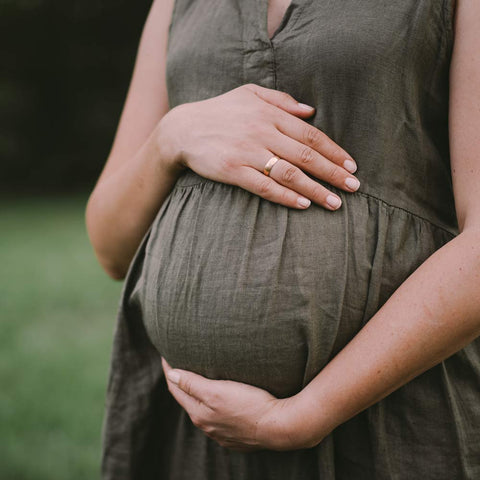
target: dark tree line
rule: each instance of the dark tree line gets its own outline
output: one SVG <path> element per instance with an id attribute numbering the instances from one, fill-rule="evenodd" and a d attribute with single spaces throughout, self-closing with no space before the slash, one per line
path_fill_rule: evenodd
<path id="1" fill-rule="evenodd" d="M 1 65 L 0 86 L 0 155 L 2 168 L 0 183 L 2 193 L 15 192 L 41 193 L 91 189 L 108 155 L 129 82 L 141 30 L 152 0 L 0 0 L 0 51 Z"/>

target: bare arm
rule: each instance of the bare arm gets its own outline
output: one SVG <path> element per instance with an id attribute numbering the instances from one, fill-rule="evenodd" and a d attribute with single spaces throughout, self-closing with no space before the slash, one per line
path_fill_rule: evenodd
<path id="1" fill-rule="evenodd" d="M 173 163 L 161 160 L 167 157 L 162 155 L 161 147 L 156 140 L 156 129 L 160 120 L 169 110 L 165 79 L 166 50 L 169 24 L 173 7 L 173 0 L 156 0 L 153 4 L 143 31 L 133 76 L 112 149 L 108 159 L 87 204 L 86 215 L 87 229 L 99 261 L 110 276 L 117 279 L 123 278 L 135 251 L 161 205 L 171 190 L 178 176 L 180 170 Z"/>

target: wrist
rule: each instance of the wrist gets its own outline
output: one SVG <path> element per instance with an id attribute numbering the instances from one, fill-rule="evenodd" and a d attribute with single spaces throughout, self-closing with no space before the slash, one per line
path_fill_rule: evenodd
<path id="1" fill-rule="evenodd" d="M 294 396 L 289 398 L 290 403 L 289 407 L 289 417 L 288 426 L 289 434 L 295 443 L 302 445 L 298 448 L 311 448 L 317 445 L 333 430 L 334 426 L 331 421 L 328 410 L 322 401 L 318 398 L 313 398 L 310 390 L 304 389 Z"/>
<path id="2" fill-rule="evenodd" d="M 170 122 L 174 109 L 172 109 L 159 121 L 153 133 L 153 137 L 158 154 L 157 156 L 158 160 L 162 167 L 172 174 L 177 176 L 183 172 L 186 168 L 183 158 L 182 151 L 175 139 L 176 138 L 170 126 Z"/>
<path id="3" fill-rule="evenodd" d="M 297 395 L 292 397 L 275 400 L 275 407 L 270 410 L 268 417 L 263 419 L 264 420 L 260 426 L 262 433 L 262 443 L 270 445 L 269 449 L 280 451 L 287 451 L 310 448 L 316 445 L 322 440 L 323 436 L 318 434 L 312 427 L 312 412 L 306 409 L 302 399 Z"/>

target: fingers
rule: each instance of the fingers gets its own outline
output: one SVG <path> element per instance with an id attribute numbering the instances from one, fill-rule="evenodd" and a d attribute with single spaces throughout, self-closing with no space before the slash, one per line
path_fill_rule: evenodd
<path id="1" fill-rule="evenodd" d="M 186 410 L 189 415 L 196 415 L 196 413 L 201 407 L 206 408 L 199 400 L 183 391 L 178 385 L 172 382 L 167 379 L 167 383 L 169 391 L 179 404 Z"/>
<path id="2" fill-rule="evenodd" d="M 342 148 L 338 145 L 322 131 L 300 119 L 279 110 L 273 122 L 279 131 L 291 139 L 296 140 L 302 147 L 308 147 L 340 167 L 353 174 L 357 168 L 356 164 L 352 157 Z M 304 158 L 306 163 L 310 164 L 312 159 L 315 158 L 308 150 L 302 151 L 300 145 L 297 149 L 297 157 Z M 288 155 L 289 159 L 293 157 Z"/>
<path id="3" fill-rule="evenodd" d="M 266 136 L 269 144 L 265 147 L 283 160 L 276 163 L 270 174 L 270 178 L 278 184 L 299 195 L 295 196 L 250 172 L 247 173 L 250 183 L 246 189 L 272 201 L 297 208 L 306 208 L 307 203 L 304 199 L 310 200 L 330 210 L 337 210 L 342 204 L 339 196 L 331 192 L 306 174 L 305 172 L 338 188 L 348 192 L 356 192 L 360 186 L 358 179 L 353 175 L 357 168 L 356 164 L 351 156 L 324 133 L 315 127 L 298 118 L 289 114 L 298 112 L 298 102 L 288 94 L 253 84 L 244 85 L 265 101 L 280 108 L 272 108 L 273 125 L 277 128 L 274 136 Z M 251 165 L 262 174 L 264 165 L 260 165 L 258 156 Z"/>
<path id="4" fill-rule="evenodd" d="M 309 117 L 314 113 L 315 109 L 314 107 L 299 102 L 286 92 L 271 89 L 251 83 L 243 85 L 243 87 L 251 91 L 263 100 L 273 105 L 294 115 L 299 115 L 303 117 Z"/>
<path id="5" fill-rule="evenodd" d="M 275 138 L 271 139 L 272 145 L 267 146 L 279 156 L 296 166 L 302 171 L 308 172 L 317 178 L 348 192 L 353 192 L 359 189 L 360 183 L 357 178 L 341 166 L 327 158 L 316 150 L 287 136 L 279 131 Z M 315 182 L 305 175 L 302 177 L 304 182 L 309 182 L 312 189 Z M 291 188 L 291 183 L 281 183 Z M 306 194 L 304 191 L 297 190 L 299 193 Z"/>
<path id="6" fill-rule="evenodd" d="M 204 403 L 210 392 L 210 385 L 211 381 L 202 376 L 189 371 L 177 369 L 172 369 L 164 358 L 162 356 L 162 365 L 167 379 L 179 389 L 189 396 L 192 397 L 198 401 Z"/>
<path id="7" fill-rule="evenodd" d="M 177 402 L 187 413 L 194 426 L 203 431 L 205 435 L 214 440 L 222 446 L 229 447 L 230 445 L 237 447 L 241 450 L 247 451 L 248 447 L 241 444 L 236 445 L 236 442 L 231 442 L 223 438 L 214 425 L 212 416 L 213 410 L 199 398 L 196 379 L 192 379 L 193 381 L 189 382 L 189 372 L 184 371 L 171 368 L 162 356 L 162 363 L 166 377 L 168 389 Z"/>
<path id="8" fill-rule="evenodd" d="M 338 145 L 324 133 L 315 127 L 299 119 L 292 118 L 288 113 L 295 115 L 309 116 L 315 111 L 314 107 L 300 103 L 289 94 L 285 92 L 267 88 L 252 83 L 243 86 L 253 92 L 264 101 L 281 109 L 276 111 L 277 114 L 275 120 L 277 129 L 292 138 L 312 148 L 336 164 L 343 167 L 350 173 L 354 173 L 357 168 L 355 161 L 345 150 Z"/>
<path id="9" fill-rule="evenodd" d="M 195 426 L 203 429 L 208 427 L 206 423 L 206 418 L 211 414 L 212 410 L 204 400 L 204 392 L 200 380 L 205 378 L 195 374 L 182 370 L 172 369 L 162 356 L 162 363 L 166 377 L 167 385 L 170 392 L 175 399 L 185 410 L 190 417 Z"/>
<path id="10" fill-rule="evenodd" d="M 301 196 L 306 198 L 330 210 L 337 210 L 342 204 L 340 197 L 332 192 L 316 181 L 307 176 L 302 170 L 284 159 L 280 158 L 271 169 L 269 177 L 264 176 L 276 182 L 282 188 L 295 192 Z"/>
<path id="11" fill-rule="evenodd" d="M 239 170 L 236 178 L 233 184 L 237 185 L 246 190 L 254 194 L 271 201 L 285 206 L 300 209 L 304 209 L 311 205 L 311 201 L 296 192 L 281 185 L 271 178 L 249 166 L 242 166 Z M 279 162 L 272 168 L 273 172 Z"/>

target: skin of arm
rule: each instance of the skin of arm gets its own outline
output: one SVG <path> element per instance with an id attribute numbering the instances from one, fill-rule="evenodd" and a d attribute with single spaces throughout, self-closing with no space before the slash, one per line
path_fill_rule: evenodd
<path id="1" fill-rule="evenodd" d="M 456 10 L 455 41 L 450 74 L 450 111 L 449 122 L 452 175 L 460 234 L 430 257 L 409 277 L 357 335 L 298 396 L 298 411 L 308 411 L 310 415 L 298 419 L 300 429 L 306 431 L 313 444 L 338 425 L 370 406 L 418 375 L 452 355 L 480 335 L 480 80 L 480 4 L 475 0 L 458 0 Z M 317 405 L 328 406 L 322 414 Z"/>
<path id="2" fill-rule="evenodd" d="M 476 0 L 457 0 L 455 23 L 455 41 L 450 74 L 450 110 L 449 121 L 452 175 L 460 234 L 433 254 L 408 278 L 344 349 L 298 394 L 287 399 L 276 399 L 263 390 L 236 382 L 207 379 L 191 372 L 171 368 L 164 360 L 164 367 L 170 392 L 187 411 L 195 424 L 223 446 L 242 451 L 260 449 L 290 450 L 315 446 L 336 427 L 388 395 L 409 381 L 458 351 L 480 335 L 480 56 L 480 3 Z"/>
<path id="3" fill-rule="evenodd" d="M 165 65 L 168 25 L 173 7 L 173 0 L 157 0 L 153 4 L 143 31 L 132 80 L 110 155 L 88 201 L 86 211 L 86 224 L 89 236 L 100 264 L 113 279 L 123 279 L 137 247 L 163 202 L 170 192 L 181 170 L 178 164 L 161 160 L 167 158 L 157 140 L 160 120 L 169 110 L 165 79 Z"/>

